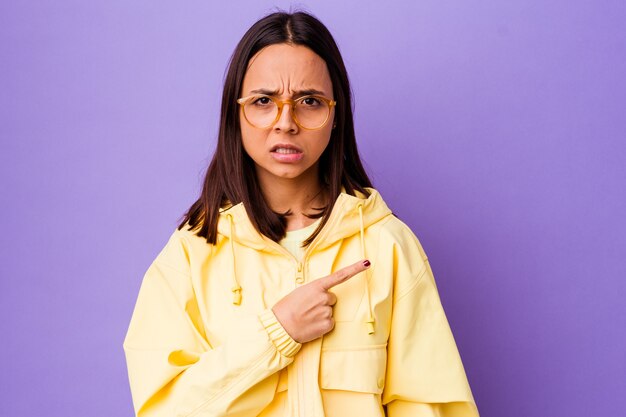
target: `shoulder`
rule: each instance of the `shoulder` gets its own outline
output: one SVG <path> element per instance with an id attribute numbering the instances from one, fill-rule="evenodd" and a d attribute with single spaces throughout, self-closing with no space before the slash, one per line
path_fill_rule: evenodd
<path id="1" fill-rule="evenodd" d="M 395 290 L 394 293 L 399 297 L 415 287 L 427 271 L 429 271 L 429 264 L 427 255 L 419 239 L 407 224 L 393 215 L 391 215 L 381 221 L 378 242 L 377 264 L 386 265 L 381 269 L 393 272 Z"/>
<path id="2" fill-rule="evenodd" d="M 206 239 L 196 234 L 198 230 L 194 230 L 186 223 L 182 228 L 173 230 L 170 234 L 164 246 L 157 256 L 155 262 L 168 266 L 184 273 L 189 273 L 191 265 L 198 256 L 206 256 L 211 250 L 213 246 L 207 243 Z"/>
<path id="3" fill-rule="evenodd" d="M 425 261 L 428 259 L 425 251 L 420 241 L 411 228 L 396 216 L 392 214 L 392 215 L 386 217 L 380 224 L 380 240 L 388 244 L 392 244 L 405 252 L 412 252 L 420 258 Z"/>

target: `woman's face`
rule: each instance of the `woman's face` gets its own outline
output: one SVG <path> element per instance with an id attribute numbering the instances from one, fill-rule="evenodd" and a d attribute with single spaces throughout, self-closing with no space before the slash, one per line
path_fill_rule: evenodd
<path id="1" fill-rule="evenodd" d="M 301 129 L 292 118 L 292 109 L 290 104 L 285 104 L 281 115 L 274 125 L 264 128 L 258 128 L 249 124 L 244 117 L 240 106 L 240 124 L 244 149 L 255 163 L 257 175 L 262 184 L 277 179 L 292 179 L 317 178 L 318 160 L 329 142 L 335 113 L 333 108 L 325 125 L 316 130 Z M 280 99 L 294 99 L 304 95 L 298 92 L 306 90 L 317 90 L 319 95 L 333 99 L 332 83 L 324 60 L 308 48 L 300 45 L 276 44 L 264 48 L 251 58 L 242 86 L 242 97 L 257 94 L 260 90 L 275 91 L 273 95 Z M 295 147 L 297 154 L 284 152 L 295 152 L 277 149 L 280 145 Z"/>

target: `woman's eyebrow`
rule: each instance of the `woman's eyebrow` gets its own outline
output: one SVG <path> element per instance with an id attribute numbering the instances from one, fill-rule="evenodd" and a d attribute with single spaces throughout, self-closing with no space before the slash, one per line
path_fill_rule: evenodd
<path id="1" fill-rule="evenodd" d="M 325 93 L 321 91 L 314 89 L 304 89 L 302 90 L 295 90 L 293 96 L 295 97 L 309 95 L 324 95 Z M 266 95 L 275 96 L 278 94 L 278 90 L 271 90 L 262 88 L 262 89 L 251 90 L 251 94 L 262 94 Z"/>

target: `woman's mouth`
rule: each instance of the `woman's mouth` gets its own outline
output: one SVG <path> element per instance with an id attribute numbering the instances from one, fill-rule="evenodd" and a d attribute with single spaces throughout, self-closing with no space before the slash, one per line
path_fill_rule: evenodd
<path id="1" fill-rule="evenodd" d="M 302 153 L 295 149 L 285 148 L 278 148 L 273 152 L 284 154 L 289 154 Z"/>
<path id="2" fill-rule="evenodd" d="M 270 152 L 274 159 L 280 162 L 284 162 L 288 163 L 292 162 L 296 162 L 302 159 L 303 155 L 302 150 L 297 147 L 293 145 L 287 144 L 280 144 L 273 146 Z"/>

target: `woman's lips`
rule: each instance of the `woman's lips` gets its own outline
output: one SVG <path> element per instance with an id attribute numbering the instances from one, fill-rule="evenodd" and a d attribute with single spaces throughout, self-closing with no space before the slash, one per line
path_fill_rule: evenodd
<path id="1" fill-rule="evenodd" d="M 291 148 L 285 148 L 279 147 L 274 150 L 270 152 L 273 158 L 280 162 L 296 162 L 302 159 L 303 155 L 301 151 Z"/>

